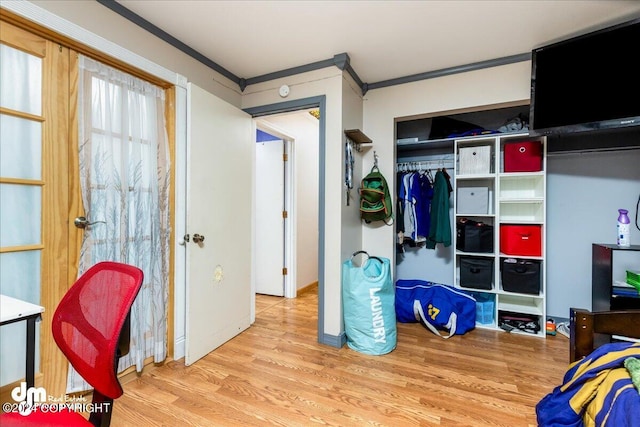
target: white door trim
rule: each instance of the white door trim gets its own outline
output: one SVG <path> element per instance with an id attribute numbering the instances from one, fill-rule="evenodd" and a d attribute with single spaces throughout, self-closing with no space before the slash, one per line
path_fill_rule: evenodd
<path id="1" fill-rule="evenodd" d="M 288 214 L 287 222 L 285 220 L 285 264 L 288 270 L 285 279 L 284 296 L 287 298 L 295 298 L 297 295 L 297 261 L 296 257 L 297 249 L 296 247 L 297 213 L 295 206 L 296 183 L 295 176 L 295 140 L 284 139 L 285 151 L 289 159 L 285 164 L 285 204 Z"/>
<path id="2" fill-rule="evenodd" d="M 296 242 L 295 233 L 297 221 L 295 209 L 295 167 L 294 157 L 295 151 L 295 138 L 284 130 L 264 120 L 258 119 L 254 119 L 256 125 L 256 129 L 258 129 L 283 140 L 285 149 L 288 159 L 285 163 L 285 206 L 288 213 L 288 217 L 284 227 L 285 232 L 284 241 L 285 245 L 284 264 L 287 269 L 287 274 L 284 278 L 284 296 L 287 298 L 295 298 L 297 294 L 296 265 L 295 259 L 296 249 Z M 253 244 L 254 252 L 257 245 Z M 255 252 L 252 257 L 255 259 Z M 255 293 L 255 287 L 252 291 Z"/>

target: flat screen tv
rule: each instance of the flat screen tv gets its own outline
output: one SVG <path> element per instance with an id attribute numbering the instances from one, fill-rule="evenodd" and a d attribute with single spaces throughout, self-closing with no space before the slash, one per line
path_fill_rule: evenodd
<path id="1" fill-rule="evenodd" d="M 621 24 L 537 48 L 532 51 L 532 65 L 530 118 L 530 132 L 539 135 L 552 135 L 640 126 L 640 18 Z"/>

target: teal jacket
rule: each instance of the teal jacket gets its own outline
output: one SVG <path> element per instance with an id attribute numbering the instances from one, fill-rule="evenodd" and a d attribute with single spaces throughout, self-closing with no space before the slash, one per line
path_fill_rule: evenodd
<path id="1" fill-rule="evenodd" d="M 434 194 L 431 203 L 431 211 L 429 235 L 425 246 L 430 249 L 435 249 L 436 243 L 441 243 L 446 247 L 450 246 L 452 241 L 452 236 L 449 211 L 450 207 L 449 198 L 450 198 L 449 185 L 443 172 L 439 170 L 435 175 L 434 184 Z"/>

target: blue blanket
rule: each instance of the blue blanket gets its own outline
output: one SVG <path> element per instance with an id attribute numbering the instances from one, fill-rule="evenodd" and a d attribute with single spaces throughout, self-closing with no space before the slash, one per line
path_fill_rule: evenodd
<path id="1" fill-rule="evenodd" d="M 630 374 L 623 364 L 629 358 L 640 358 L 640 343 L 624 343 L 605 344 L 585 358 L 572 364 L 564 377 L 563 384 L 557 387 L 540 401 L 536 407 L 538 426 L 585 426 L 640 427 L 640 391 L 633 385 Z"/>

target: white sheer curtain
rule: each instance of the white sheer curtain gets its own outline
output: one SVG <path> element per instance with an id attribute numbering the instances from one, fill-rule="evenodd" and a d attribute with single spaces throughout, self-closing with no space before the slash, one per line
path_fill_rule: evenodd
<path id="1" fill-rule="evenodd" d="M 86 228 L 81 250 L 79 275 L 99 261 L 117 261 L 135 265 L 143 270 L 145 278 L 143 286 L 132 308 L 131 317 L 131 341 L 129 354 L 120 360 L 119 371 L 134 365 L 141 372 L 145 358 L 153 356 L 154 363 L 166 359 L 169 250 L 169 160 L 164 111 L 164 90 L 145 81 L 81 55 L 79 78 L 79 146 L 80 174 L 83 203 L 88 220 L 96 223 Z M 69 392 L 85 389 L 83 382 L 75 372 L 71 369 L 68 387 Z"/>

